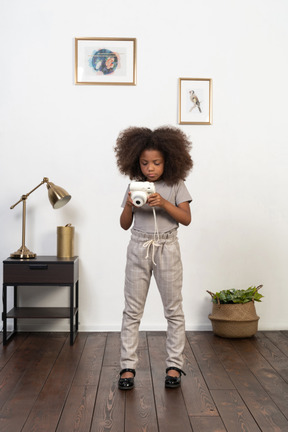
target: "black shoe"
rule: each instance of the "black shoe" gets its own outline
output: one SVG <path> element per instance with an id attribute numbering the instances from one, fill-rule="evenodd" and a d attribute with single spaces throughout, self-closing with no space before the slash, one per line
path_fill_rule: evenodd
<path id="1" fill-rule="evenodd" d="M 129 368 L 121 370 L 120 375 L 120 377 L 118 383 L 118 388 L 121 390 L 129 390 L 134 388 L 134 378 L 136 374 L 136 373 L 135 369 L 127 369 Z M 121 378 L 122 374 L 126 373 L 124 372 L 130 372 L 134 374 L 134 377 L 130 378 Z"/>
<path id="2" fill-rule="evenodd" d="M 175 371 L 179 372 L 179 376 L 177 377 L 166 375 L 165 379 L 165 387 L 168 388 L 176 388 L 180 386 L 181 384 L 181 376 L 183 373 L 186 377 L 186 373 L 180 369 L 176 367 L 168 367 L 166 370 L 166 374 L 170 370 L 177 370 Z"/>

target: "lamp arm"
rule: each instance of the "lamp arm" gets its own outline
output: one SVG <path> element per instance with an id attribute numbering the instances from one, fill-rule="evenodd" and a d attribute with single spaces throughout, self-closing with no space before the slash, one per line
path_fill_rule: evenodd
<path id="1" fill-rule="evenodd" d="M 34 188 L 29 192 L 21 197 L 19 201 L 18 201 L 13 205 L 9 208 L 11 209 L 15 209 L 13 208 L 18 205 L 21 202 L 27 199 L 30 194 L 32 193 L 41 186 L 45 183 L 48 183 L 49 181 L 50 180 L 46 177 L 44 177 L 41 183 Z"/>

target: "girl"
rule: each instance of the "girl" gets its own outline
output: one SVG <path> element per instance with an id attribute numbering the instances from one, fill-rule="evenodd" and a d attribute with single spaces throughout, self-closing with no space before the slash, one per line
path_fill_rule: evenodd
<path id="1" fill-rule="evenodd" d="M 121 370 L 118 385 L 120 390 L 132 389 L 134 385 L 135 370 L 137 365 L 138 330 L 143 313 L 152 273 L 153 273 L 162 299 L 165 316 L 168 324 L 166 346 L 167 353 L 165 386 L 169 388 L 180 387 L 183 363 L 183 353 L 185 342 L 185 329 L 184 316 L 182 308 L 182 266 L 177 235 L 177 229 L 180 223 L 188 227 L 191 221 L 190 207 L 191 197 L 184 183 L 185 179 L 193 165 L 189 152 L 191 148 L 191 144 L 186 135 L 179 129 L 171 127 L 162 127 L 152 131 L 147 128 L 130 127 L 119 134 L 115 148 L 117 165 L 121 173 L 129 176 L 130 180 L 154 182 L 156 192 L 149 195 L 146 204 L 141 207 L 134 206 L 128 187 L 122 205 L 123 209 L 120 219 L 120 226 L 127 231 L 133 224 L 131 239 L 128 246 L 125 279 L 125 308 L 123 314 L 121 337 L 121 358 L 120 362 Z"/>

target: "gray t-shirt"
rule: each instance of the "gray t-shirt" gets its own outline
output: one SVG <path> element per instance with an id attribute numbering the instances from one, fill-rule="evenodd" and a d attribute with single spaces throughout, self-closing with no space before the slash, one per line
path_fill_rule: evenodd
<path id="1" fill-rule="evenodd" d="M 181 203 L 186 201 L 190 203 L 192 200 L 191 196 L 186 187 L 185 183 L 181 180 L 177 184 L 170 186 L 160 180 L 155 183 L 156 192 L 160 194 L 166 200 L 177 206 Z M 149 205 L 146 204 L 141 207 L 133 207 L 134 217 L 134 223 L 133 228 L 139 231 L 149 233 L 154 233 L 155 227 L 153 211 Z M 173 229 L 178 228 L 179 225 L 166 211 L 159 207 L 154 207 L 156 211 L 157 224 L 159 233 L 164 233 Z M 129 186 L 128 186 L 122 203 L 122 207 L 125 207 L 129 190 Z"/>

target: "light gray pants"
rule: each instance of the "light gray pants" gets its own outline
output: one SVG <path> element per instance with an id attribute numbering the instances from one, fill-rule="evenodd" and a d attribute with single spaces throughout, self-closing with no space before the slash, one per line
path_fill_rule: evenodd
<path id="1" fill-rule="evenodd" d="M 153 234 L 146 234 L 132 229 L 132 235 L 127 251 L 127 260 L 125 278 L 125 308 L 123 313 L 123 317 L 121 335 L 121 356 L 120 365 L 122 369 L 127 368 L 136 369 L 138 358 L 137 354 L 139 325 L 142 317 L 151 279 L 152 272 L 153 272 L 162 301 L 164 309 L 164 314 L 167 321 L 167 331 L 166 348 L 168 356 L 166 362 L 166 367 L 175 366 L 182 369 L 183 365 L 183 354 L 185 343 L 185 324 L 182 306 L 182 265 L 180 251 L 176 229 L 164 234 L 160 234 L 159 245 L 154 247 L 154 255 L 153 252 L 153 245 L 146 247 L 142 246 L 146 242 L 153 239 Z M 156 264 L 153 264 L 153 257 Z"/>

